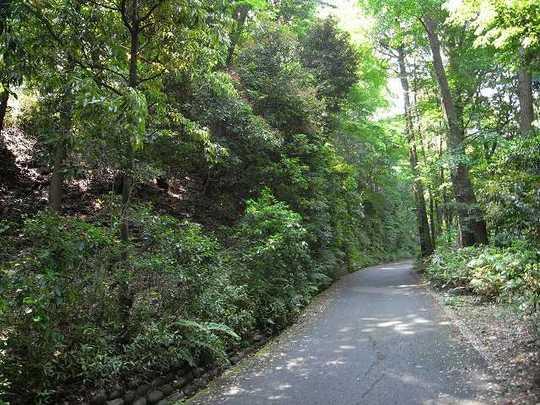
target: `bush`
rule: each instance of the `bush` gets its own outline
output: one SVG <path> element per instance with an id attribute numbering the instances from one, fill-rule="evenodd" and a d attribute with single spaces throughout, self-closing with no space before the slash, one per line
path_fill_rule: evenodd
<path id="1" fill-rule="evenodd" d="M 230 236 L 230 246 L 226 249 L 217 238 L 197 224 L 157 214 L 148 206 L 135 207 L 130 213 L 131 240 L 127 243 L 118 239 L 118 216 L 112 211 L 96 218 L 95 222 L 43 212 L 25 222 L 21 229 L 2 226 L 2 232 L 16 232 L 18 246 L 12 244 L 0 269 L 2 296 L 0 303 L 0 383 L 6 400 L 24 402 L 54 402 L 66 395 L 56 390 L 71 385 L 79 391 L 82 384 L 91 389 L 108 386 L 136 375 L 149 377 L 188 363 L 193 366 L 226 361 L 226 352 L 237 346 L 239 337 L 249 337 L 257 329 L 275 331 L 289 324 L 315 293 L 332 280 L 321 270 L 335 271 L 332 266 L 315 268 L 309 243 L 310 235 L 302 223 L 302 217 L 265 189 L 258 199 L 248 201 L 245 214 Z M 127 303 L 122 286 L 128 286 Z"/>
<path id="2" fill-rule="evenodd" d="M 443 287 L 454 287 L 463 286 L 468 288 L 473 292 L 486 298 L 518 304 L 523 309 L 538 309 L 540 302 L 540 277 L 539 252 L 524 243 L 515 243 L 511 247 L 503 248 L 490 246 L 472 247 L 456 249 L 446 247 L 438 249 L 431 258 L 426 270 L 427 277 L 436 285 Z"/>
<path id="3" fill-rule="evenodd" d="M 517 137 L 501 140 L 496 153 L 486 167 L 486 181 L 481 183 L 480 201 L 485 205 L 486 218 L 489 222 L 491 231 L 493 235 L 491 242 L 499 246 L 509 246 L 517 239 L 526 239 L 538 244 L 540 240 L 540 218 L 537 214 L 540 210 L 540 193 L 538 193 L 538 184 L 540 184 L 540 131 L 536 131 L 525 137 Z"/>
<path id="4" fill-rule="evenodd" d="M 268 190 L 264 190 L 259 198 L 248 202 L 245 216 L 237 227 L 235 237 L 235 260 L 238 270 L 236 274 L 238 284 L 247 286 L 250 297 L 256 309 L 257 324 L 262 328 L 277 329 L 287 325 L 307 302 L 312 295 L 318 291 L 319 279 L 324 279 L 323 275 L 314 273 L 308 242 L 308 234 L 301 222 L 301 216 L 293 211 L 284 203 L 278 202 Z"/>
<path id="5" fill-rule="evenodd" d="M 108 356 L 111 336 L 103 331 L 113 326 L 115 319 L 110 310 L 115 306 L 115 295 L 111 293 L 113 280 L 108 276 L 118 261 L 120 243 L 111 234 L 107 228 L 97 226 L 72 218 L 60 218 L 54 214 L 44 213 L 26 221 L 21 237 L 25 247 L 12 260 L 2 264 L 0 271 L 3 301 L 0 315 L 3 349 L 0 353 L 0 374 L 15 390 L 24 389 L 23 396 L 40 394 L 64 381 L 87 372 L 89 378 L 109 374 L 110 369 L 100 371 L 86 368 L 83 364 L 86 352 L 90 358 Z"/>
<path id="6" fill-rule="evenodd" d="M 117 238 L 117 220 L 113 215 L 110 227 L 98 224 L 91 224 L 76 218 L 62 217 L 46 212 L 26 221 L 20 235 L 25 248 L 1 266 L 2 300 L 0 304 L 0 329 L 2 333 L 0 353 L 0 378 L 7 399 L 52 402 L 57 394 L 52 388 L 67 384 L 106 385 L 132 374 L 153 374 L 183 363 L 195 364 L 224 360 L 226 348 L 234 344 L 237 336 L 224 322 L 244 333 L 255 324 L 244 288 L 230 282 L 225 251 L 214 237 L 205 235 L 199 225 L 155 214 L 144 206 L 132 215 L 133 240 L 125 246 Z M 120 298 L 120 286 L 127 281 L 129 286 L 130 306 L 127 342 L 122 337 L 122 310 L 125 305 Z"/>

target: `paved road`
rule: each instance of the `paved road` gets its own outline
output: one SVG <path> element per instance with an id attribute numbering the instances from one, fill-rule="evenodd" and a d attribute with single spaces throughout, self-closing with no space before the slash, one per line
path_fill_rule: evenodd
<path id="1" fill-rule="evenodd" d="M 484 359 L 467 344 L 413 272 L 411 261 L 377 266 L 345 276 L 308 309 L 303 321 L 288 330 L 260 353 L 246 360 L 217 380 L 191 401 L 195 404 L 227 404 L 250 405 L 262 404 L 339 405 L 370 404 L 488 404 L 491 387 Z"/>

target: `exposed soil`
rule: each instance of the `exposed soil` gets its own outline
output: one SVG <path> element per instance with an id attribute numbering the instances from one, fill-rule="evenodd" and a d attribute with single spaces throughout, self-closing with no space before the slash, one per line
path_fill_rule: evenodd
<path id="1" fill-rule="evenodd" d="M 26 216 L 34 215 L 47 206 L 50 169 L 42 162 L 45 151 L 37 149 L 37 142 L 17 128 L 6 128 L 0 135 L 0 218 L 19 222 Z M 137 184 L 132 195 L 132 202 L 150 201 L 158 212 L 192 220 L 212 229 L 224 223 L 232 223 L 240 216 L 239 212 L 229 213 L 230 219 L 225 214 L 228 206 L 220 210 L 212 206 L 209 202 L 215 203 L 216 197 L 208 195 L 203 179 L 193 176 L 187 175 L 179 178 L 172 178 L 165 180 L 161 178 Z M 63 187 L 62 212 L 68 215 L 92 217 L 98 214 L 102 208 L 102 199 L 111 192 L 119 192 L 115 180 L 118 176 L 118 171 L 112 168 L 104 167 L 89 168 L 85 167 L 77 177 L 67 176 Z M 69 169 L 69 158 L 66 165 Z"/>
<path id="2" fill-rule="evenodd" d="M 431 290 L 434 296 L 460 329 L 463 335 L 487 361 L 490 370 L 503 390 L 504 404 L 540 404 L 540 338 L 539 333 L 540 325 L 538 317 L 521 313 L 517 308 L 507 304 L 482 301 L 479 297 L 471 295 L 452 295 L 447 292 Z"/>

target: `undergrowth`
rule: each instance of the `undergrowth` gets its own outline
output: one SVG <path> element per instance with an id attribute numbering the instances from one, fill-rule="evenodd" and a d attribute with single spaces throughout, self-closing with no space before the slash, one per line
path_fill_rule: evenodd
<path id="1" fill-rule="evenodd" d="M 538 310 L 540 306 L 540 252 L 530 244 L 523 242 L 516 242 L 510 246 L 503 247 L 491 246 L 482 246 L 468 247 L 459 249 L 446 246 L 439 247 L 430 259 L 425 269 L 428 279 L 436 286 L 446 288 L 465 287 L 472 292 L 484 298 L 518 305 L 521 310 L 528 311 Z"/>

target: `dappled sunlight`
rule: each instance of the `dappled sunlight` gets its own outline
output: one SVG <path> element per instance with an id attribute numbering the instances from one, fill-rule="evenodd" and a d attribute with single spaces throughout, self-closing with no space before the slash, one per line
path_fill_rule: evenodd
<path id="1" fill-rule="evenodd" d="M 360 318 L 365 327 L 360 330 L 363 333 L 371 333 L 377 331 L 377 329 L 392 330 L 400 334 L 407 335 L 415 334 L 421 332 L 425 332 L 433 329 L 434 322 L 416 314 L 409 314 L 402 317 L 394 317 L 388 318 L 384 317 L 378 318 Z"/>
<path id="2" fill-rule="evenodd" d="M 393 372 L 387 372 L 387 376 L 402 382 L 402 383 L 419 385 L 425 387 L 429 385 L 430 384 L 425 383 L 422 379 L 409 372 L 401 374 L 391 373 Z"/>
<path id="3" fill-rule="evenodd" d="M 290 370 L 296 367 L 296 368 L 301 366 L 304 361 L 304 358 L 300 357 L 298 358 L 292 359 L 287 361 L 287 366 L 285 367 L 289 370 Z"/>
<path id="4" fill-rule="evenodd" d="M 345 361 L 341 359 L 337 360 L 328 361 L 324 363 L 327 366 L 336 366 L 345 364 Z"/>
<path id="5" fill-rule="evenodd" d="M 400 324 L 400 321 L 388 321 L 390 322 L 385 322 L 379 323 L 375 326 L 379 327 L 388 327 Z"/>
<path id="6" fill-rule="evenodd" d="M 269 400 L 275 401 L 279 400 L 284 399 L 284 396 L 280 395 L 273 395 L 268 397 Z"/>
<path id="7" fill-rule="evenodd" d="M 238 386 L 232 386 L 234 387 L 230 387 L 225 393 L 224 391 L 224 395 L 229 396 L 233 396 L 246 391 Z"/>
<path id="8" fill-rule="evenodd" d="M 366 272 L 354 274 L 343 280 L 342 299 L 337 301 L 333 307 L 327 309 L 324 317 L 316 319 L 298 333 L 293 329 L 286 339 L 286 346 L 278 346 L 266 356 L 259 366 L 226 392 L 227 398 L 252 398 L 254 402 L 230 401 L 226 403 L 276 403 L 281 404 L 306 403 L 307 399 L 297 395 L 309 383 L 309 392 L 318 398 L 325 395 L 326 387 L 340 387 L 353 391 L 359 403 L 395 403 L 402 393 L 413 392 L 418 404 L 481 404 L 466 400 L 467 395 L 462 386 L 451 388 L 448 382 L 461 373 L 468 373 L 468 378 L 461 384 L 477 391 L 488 391 L 494 388 L 479 375 L 473 375 L 470 368 L 461 370 L 462 358 L 455 359 L 458 354 L 448 348 L 451 322 L 441 318 L 433 309 L 431 299 L 418 290 L 418 286 L 406 279 L 411 277 L 401 266 L 389 265 Z M 380 270 L 389 270 L 382 280 L 375 276 Z M 361 305 L 349 305 L 358 301 Z M 381 398 L 393 398 L 386 402 Z"/>

